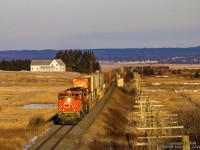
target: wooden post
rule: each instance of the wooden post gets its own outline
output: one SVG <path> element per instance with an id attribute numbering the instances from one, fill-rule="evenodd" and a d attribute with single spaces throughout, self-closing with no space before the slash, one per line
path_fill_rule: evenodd
<path id="1" fill-rule="evenodd" d="M 146 92 L 144 91 L 141 79 L 139 74 L 135 73 L 134 76 L 136 92 L 136 101 L 134 101 L 138 104 L 132 107 L 139 108 L 139 112 L 134 113 L 141 118 L 139 126 L 137 126 L 137 130 L 142 131 L 145 133 L 145 137 L 138 137 L 137 139 L 137 143 L 133 143 L 139 146 L 148 146 L 144 148 L 146 148 L 149 150 L 160 150 L 162 145 L 166 144 L 166 143 L 170 145 L 175 144 L 170 142 L 166 139 L 182 138 L 182 143 L 178 143 L 178 144 L 183 146 L 183 150 L 190 150 L 190 145 L 189 136 L 187 135 L 173 135 L 171 131 L 171 130 L 176 129 L 181 129 L 185 127 L 181 126 L 176 126 L 172 125 L 178 123 L 173 119 L 172 121 L 171 118 L 177 117 L 177 114 L 171 114 L 170 111 L 159 111 L 161 110 L 156 108 L 163 106 L 160 101 L 154 100 L 149 100 Z"/>
<path id="2" fill-rule="evenodd" d="M 187 135 L 183 136 L 182 140 L 183 144 L 183 150 L 190 150 L 190 147 L 189 136 L 185 136 Z"/>

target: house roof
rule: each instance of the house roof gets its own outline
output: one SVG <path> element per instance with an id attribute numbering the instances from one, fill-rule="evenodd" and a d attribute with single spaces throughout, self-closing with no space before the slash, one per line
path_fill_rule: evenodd
<path id="1" fill-rule="evenodd" d="M 32 60 L 31 65 L 50 65 L 51 64 L 53 60 Z M 57 63 L 61 66 L 65 66 L 64 62 L 60 59 L 55 59 Z"/>
<path id="2" fill-rule="evenodd" d="M 50 65 L 52 61 L 53 60 L 32 60 L 31 65 Z"/>
<path id="3" fill-rule="evenodd" d="M 60 66 L 65 66 L 65 63 L 60 59 L 55 59 Z"/>

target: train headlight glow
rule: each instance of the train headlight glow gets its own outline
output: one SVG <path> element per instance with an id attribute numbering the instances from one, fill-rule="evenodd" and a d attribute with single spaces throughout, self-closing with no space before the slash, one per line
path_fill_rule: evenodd
<path id="1" fill-rule="evenodd" d="M 67 102 L 70 103 L 71 102 L 71 98 L 67 98 Z"/>

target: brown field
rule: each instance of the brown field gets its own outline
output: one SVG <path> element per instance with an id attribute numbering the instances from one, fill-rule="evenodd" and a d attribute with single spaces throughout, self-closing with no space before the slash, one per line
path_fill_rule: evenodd
<path id="1" fill-rule="evenodd" d="M 180 124 L 184 126 L 184 130 L 182 132 L 183 135 L 189 135 L 190 137 L 190 141 L 196 141 L 197 145 L 199 145 L 200 143 L 200 128 L 199 126 L 200 122 L 199 118 L 200 118 L 200 78 L 196 79 L 192 77 L 194 75 L 185 76 L 185 74 L 173 75 L 170 73 L 163 74 L 169 77 L 165 78 L 159 78 L 155 76 L 145 77 L 143 77 L 144 82 L 144 88 L 146 91 L 149 97 L 149 99 L 154 100 L 161 100 L 163 105 L 160 109 L 163 110 L 167 110 L 178 114 L 179 115 L 178 120 Z"/>
<path id="2" fill-rule="evenodd" d="M 52 108 L 24 109 L 20 108 L 20 106 L 31 104 L 57 104 L 57 94 L 58 92 L 66 89 L 72 85 L 72 79 L 80 75 L 81 74 L 71 72 L 57 73 L 44 73 L 22 72 L 0 72 L 0 149 L 22 149 L 26 145 L 29 140 L 35 136 L 39 135 L 52 125 L 53 123 L 52 121 L 48 121 L 57 113 L 57 108 L 56 106 Z"/>
<path id="3" fill-rule="evenodd" d="M 192 96 L 194 101 L 200 102 L 200 96 L 199 98 L 200 92 L 200 79 L 196 79 L 188 77 L 182 77 L 181 75 L 177 76 L 178 75 L 172 75 L 168 74 L 167 76 L 169 77 L 165 78 L 159 78 L 155 76 L 147 77 L 143 77 L 144 82 L 144 88 L 148 94 L 148 95 L 150 99 L 161 100 L 166 109 L 170 109 L 172 111 L 181 111 L 196 110 L 197 108 L 194 104 L 187 100 L 185 97 L 181 96 L 182 93 Z"/>
<path id="4" fill-rule="evenodd" d="M 140 66 L 169 66 L 170 69 L 190 69 L 188 70 L 194 69 L 198 69 L 200 68 L 200 64 L 152 64 L 142 63 L 138 64 L 131 62 L 119 62 L 121 63 L 113 62 L 101 62 L 101 68 L 104 70 L 110 70 L 114 68 L 118 68 L 122 66 L 135 66 L 133 67 Z"/>

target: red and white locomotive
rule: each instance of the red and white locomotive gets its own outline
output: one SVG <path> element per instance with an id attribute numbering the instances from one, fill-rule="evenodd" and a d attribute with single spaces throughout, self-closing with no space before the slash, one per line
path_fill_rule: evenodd
<path id="1" fill-rule="evenodd" d="M 84 77 L 80 78 L 77 78 L 73 80 L 73 87 L 66 90 L 58 93 L 58 117 L 61 124 L 75 124 L 85 115 L 90 111 L 103 96 L 108 82 L 108 76 L 107 72 L 106 74 L 99 73 L 99 74 L 88 75 Z"/>
<path id="2" fill-rule="evenodd" d="M 70 123 L 72 123 L 73 124 L 78 122 L 89 110 L 89 105 L 87 99 L 87 90 L 83 88 L 78 87 L 74 87 L 61 92 L 58 95 L 58 117 L 60 121 L 61 124 Z"/>

